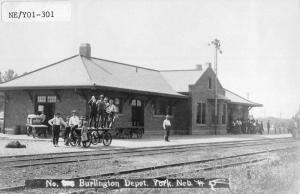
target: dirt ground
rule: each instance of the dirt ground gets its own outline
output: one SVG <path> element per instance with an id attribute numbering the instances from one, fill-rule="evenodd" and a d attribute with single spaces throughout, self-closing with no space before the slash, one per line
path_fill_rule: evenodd
<path id="1" fill-rule="evenodd" d="M 0 169 L 1 178 L 0 183 L 0 187 L 13 186 L 22 183 L 25 179 L 42 178 L 59 178 L 59 179 L 82 176 L 100 174 L 108 172 L 116 172 L 120 170 L 137 168 L 155 165 L 204 159 L 209 158 L 213 158 L 247 152 L 256 151 L 267 148 L 267 146 L 260 148 L 251 148 L 209 149 L 201 150 L 185 153 L 168 154 L 151 156 L 118 158 L 117 156 L 109 160 L 97 161 L 91 161 L 74 163 L 57 165 L 51 165 L 43 167 L 30 167 L 18 169 Z M 270 159 L 266 162 L 255 165 L 237 167 L 220 170 L 216 170 L 199 174 L 199 172 L 194 174 L 193 173 L 181 175 L 185 177 L 201 177 L 205 178 L 216 177 L 226 177 L 230 178 L 233 193 L 264 193 L 263 191 L 267 191 L 266 193 L 281 193 L 282 189 L 287 192 L 298 190 L 297 184 L 300 179 L 299 172 L 300 161 L 299 154 L 299 149 L 283 152 L 273 153 L 268 156 Z M 188 193 L 211 192 L 210 190 L 202 190 L 164 189 L 160 190 L 154 189 L 132 189 L 108 190 L 98 189 L 97 192 L 114 193 L 181 193 L 187 191 Z M 36 189 L 20 191 L 20 193 L 71 193 L 79 190 L 71 190 L 61 189 L 57 190 L 51 189 Z M 188 170 L 189 166 L 182 169 L 170 169 L 170 172 L 181 170 Z M 230 191 L 226 190 L 216 192 L 226 193 Z M 276 181 L 282 183 L 277 186 Z M 250 180 L 247 174 L 250 174 Z M 150 176 L 148 173 L 145 177 Z M 115 178 L 123 178 L 121 176 Z M 138 175 L 144 177 L 145 175 Z"/>

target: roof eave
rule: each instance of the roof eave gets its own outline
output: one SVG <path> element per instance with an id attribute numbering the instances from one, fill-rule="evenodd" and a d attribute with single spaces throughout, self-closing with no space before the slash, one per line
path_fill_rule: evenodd
<path id="1" fill-rule="evenodd" d="M 44 89 L 65 89 L 82 88 L 92 88 L 95 86 L 91 85 L 66 85 L 64 86 L 10 86 L 0 87 L 0 91 L 4 91 L 21 90 L 27 90 Z"/>
<path id="2" fill-rule="evenodd" d="M 262 104 L 254 103 L 252 104 L 248 103 L 234 102 L 230 101 L 229 104 L 234 104 L 247 106 L 252 107 L 263 107 L 263 105 Z"/>
<path id="3" fill-rule="evenodd" d="M 184 95 L 177 93 L 179 94 L 173 94 L 163 93 L 147 91 L 137 90 L 128 89 L 124 88 L 113 87 L 103 86 L 95 85 L 96 88 L 116 90 L 121 91 L 125 91 L 123 92 L 129 91 L 133 93 L 150 94 L 159 95 L 157 96 L 172 97 L 185 99 L 189 97 Z"/>
<path id="4" fill-rule="evenodd" d="M 4 87 L 0 87 L 0 92 L 3 91 L 23 90 L 28 90 L 47 89 L 94 89 L 98 88 L 105 89 L 117 90 L 120 91 L 127 92 L 129 91 L 134 93 L 151 94 L 167 97 L 180 98 L 184 99 L 188 98 L 187 96 L 180 94 L 172 94 L 155 92 L 147 91 L 136 90 L 121 88 L 104 86 L 100 86 L 95 84 L 91 85 L 80 85 L 62 86 L 26 86 Z"/>

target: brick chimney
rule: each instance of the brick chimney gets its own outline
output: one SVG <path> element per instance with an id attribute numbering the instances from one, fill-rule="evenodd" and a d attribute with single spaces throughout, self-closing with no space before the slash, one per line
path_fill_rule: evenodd
<path id="1" fill-rule="evenodd" d="M 212 67 L 211 62 L 207 62 L 207 64 L 206 62 L 207 66 L 211 68 Z"/>
<path id="2" fill-rule="evenodd" d="M 80 45 L 79 51 L 79 55 L 82 56 L 89 58 L 91 57 L 91 47 L 89 43 L 84 43 Z"/>
<path id="3" fill-rule="evenodd" d="M 201 64 L 197 64 L 196 66 L 196 70 L 200 70 L 201 72 L 202 68 L 202 65 Z"/>

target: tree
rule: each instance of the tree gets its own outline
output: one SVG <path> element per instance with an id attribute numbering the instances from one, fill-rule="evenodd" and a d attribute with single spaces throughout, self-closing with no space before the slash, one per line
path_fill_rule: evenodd
<path id="1" fill-rule="evenodd" d="M 1 75 L 1 81 L 5 82 L 13 79 L 18 76 L 17 72 L 16 74 L 13 69 L 7 69 L 9 70 L 5 71 L 3 75 Z"/>

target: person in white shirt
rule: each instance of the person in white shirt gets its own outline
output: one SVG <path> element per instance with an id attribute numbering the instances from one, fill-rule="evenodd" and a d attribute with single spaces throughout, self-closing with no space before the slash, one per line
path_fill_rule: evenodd
<path id="1" fill-rule="evenodd" d="M 60 129 L 61 125 L 67 126 L 67 125 L 60 116 L 60 113 L 56 113 L 53 119 L 52 119 L 48 121 L 49 125 L 51 125 L 53 130 L 53 144 L 55 148 L 56 146 L 57 148 L 58 144 Z"/>
<path id="2" fill-rule="evenodd" d="M 114 123 L 116 112 L 117 114 L 117 109 L 115 105 L 113 104 L 114 102 L 112 98 L 111 100 L 110 98 L 109 103 L 106 108 L 106 112 L 108 115 L 108 127 L 111 128 L 113 121 Z"/>
<path id="3" fill-rule="evenodd" d="M 80 119 L 79 118 L 76 114 L 76 110 L 73 110 L 72 113 L 72 115 L 69 120 L 69 125 L 71 129 L 71 134 L 75 133 L 74 132 L 74 129 L 78 137 L 82 136 L 81 135 L 81 131 L 80 130 L 76 130 L 76 128 L 78 128 L 80 123 Z M 80 141 L 78 141 L 78 144 L 80 144 Z"/>
<path id="4" fill-rule="evenodd" d="M 169 132 L 170 134 L 171 123 L 169 119 L 169 115 L 166 115 L 165 120 L 163 122 L 163 128 L 165 131 L 165 136 L 164 137 L 165 141 L 169 141 Z"/>

